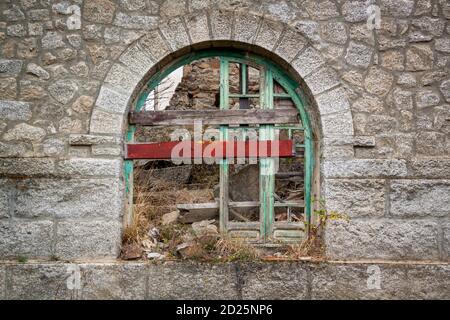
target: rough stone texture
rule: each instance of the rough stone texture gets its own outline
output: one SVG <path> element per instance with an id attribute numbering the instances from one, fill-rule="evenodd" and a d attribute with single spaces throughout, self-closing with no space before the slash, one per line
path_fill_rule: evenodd
<path id="1" fill-rule="evenodd" d="M 182 264 L 169 262 L 163 265 L 149 265 L 148 290 L 148 294 L 147 298 L 152 300 L 167 299 L 188 299 L 194 296 L 200 299 L 237 299 L 236 293 L 235 272 L 234 266 L 230 264 L 205 265 L 201 264 Z"/>
<path id="2" fill-rule="evenodd" d="M 54 255 L 60 259 L 76 260 L 82 258 L 92 258 L 117 257 L 120 251 L 119 247 L 121 242 L 121 230 L 119 221 L 109 220 L 94 220 L 90 219 L 86 221 L 74 220 L 66 220 L 59 222 L 56 227 L 56 242 Z"/>
<path id="3" fill-rule="evenodd" d="M 242 299 L 259 300 L 264 300 L 279 299 L 284 296 L 284 299 L 301 300 L 307 298 L 308 292 L 307 280 L 308 276 L 308 271 L 306 266 L 288 263 L 272 264 L 258 264 L 247 264 L 238 271 L 243 273 L 242 280 Z"/>
<path id="4" fill-rule="evenodd" d="M 22 120 L 27 121 L 25 120 L 30 120 L 31 116 L 31 104 L 27 102 L 13 101 L 0 101 L 0 117 L 5 120 Z"/>
<path id="5" fill-rule="evenodd" d="M 345 161 L 326 161 L 323 165 L 322 171 L 325 176 L 329 178 L 363 178 L 392 177 L 402 177 L 407 175 L 406 161 L 402 160 L 382 160 L 360 159 Z"/>
<path id="6" fill-rule="evenodd" d="M 326 204 L 328 210 L 334 211 L 340 214 L 344 214 L 350 217 L 362 217 L 366 216 L 371 217 L 377 217 L 384 216 L 385 212 L 385 181 L 380 179 L 378 180 L 362 180 L 358 179 L 346 180 L 337 180 L 331 179 L 326 182 L 324 196 L 327 200 Z M 348 197 L 349 193 L 353 196 Z"/>
<path id="7" fill-rule="evenodd" d="M 7 275 L 6 267 L 2 265 L 0 265 L 0 300 L 6 299 L 6 294 L 7 290 L 6 285 L 6 273 Z"/>
<path id="8" fill-rule="evenodd" d="M 53 222 L 41 220 L 37 221 L 17 220 L 0 220 L 0 257 L 4 259 L 21 257 L 32 258 L 41 258 L 49 257 L 51 254 L 51 249 L 53 234 Z"/>
<path id="9" fill-rule="evenodd" d="M 393 180 L 390 184 L 390 211 L 393 216 L 402 217 L 427 216 L 448 217 L 450 214 L 450 180 Z"/>
<path id="10" fill-rule="evenodd" d="M 435 221 L 420 220 L 378 219 L 376 220 L 351 220 L 348 222 L 341 220 L 334 220 L 328 221 L 325 233 L 325 238 L 327 257 L 333 259 L 361 259 L 369 256 L 374 259 L 434 260 L 439 260 L 438 239 L 438 225 Z"/>
<path id="11" fill-rule="evenodd" d="M 82 264 L 80 269 L 83 275 L 82 280 L 81 299 L 86 300 L 115 300 L 119 299 L 132 300 L 137 300 L 144 299 L 146 292 L 146 274 L 147 266 L 141 263 L 131 263 L 122 265 L 110 264 Z"/>

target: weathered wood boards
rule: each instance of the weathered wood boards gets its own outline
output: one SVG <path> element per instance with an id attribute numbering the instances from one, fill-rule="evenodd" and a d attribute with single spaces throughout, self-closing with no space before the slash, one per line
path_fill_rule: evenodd
<path id="1" fill-rule="evenodd" d="M 147 143 L 127 144 L 126 159 L 203 159 L 208 159 L 212 158 L 217 159 L 252 158 L 275 157 L 291 157 L 295 155 L 295 150 L 293 146 L 293 140 L 279 140 L 275 141 L 182 141 L 177 141 L 154 143 Z"/>
<path id="2" fill-rule="evenodd" d="M 253 109 L 241 109 L 239 110 L 204 110 L 156 111 L 134 112 L 130 112 L 129 117 L 129 123 L 134 124 L 150 126 L 159 125 L 193 125 L 195 121 L 201 120 L 203 125 L 227 125 L 250 124 L 298 124 L 299 120 L 298 110 L 292 109 L 263 110 Z"/>

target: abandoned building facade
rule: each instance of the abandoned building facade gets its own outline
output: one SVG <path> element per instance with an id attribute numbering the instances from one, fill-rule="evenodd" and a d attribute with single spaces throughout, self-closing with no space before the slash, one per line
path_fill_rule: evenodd
<path id="1" fill-rule="evenodd" d="M 362 298 L 450 298 L 450 48 L 450 1 L 444 0 L 106 0 L 0 0 L 0 299 L 25 298 L 123 298 L 127 299 L 190 298 L 275 298 L 279 299 Z M 217 165 L 217 185 L 211 187 L 211 201 L 217 199 L 218 231 L 262 240 L 308 238 L 306 229 L 321 222 L 320 214 L 329 213 L 322 230 L 323 256 L 319 261 L 260 261 L 209 263 L 182 261 L 121 261 L 124 231 L 133 221 L 133 170 L 148 157 L 131 156 L 134 142 L 156 142 L 154 133 L 142 131 L 143 140 L 135 139 L 136 125 L 168 121 L 148 114 L 154 111 L 174 115 L 170 123 L 185 125 L 195 110 L 206 123 L 207 115 L 223 112 L 229 117 L 216 125 L 219 141 L 231 135 L 233 120 L 248 130 L 256 116 L 260 140 L 291 141 L 292 132 L 300 128 L 301 168 L 291 172 L 302 171 L 301 200 L 287 191 L 286 200 L 275 196 L 277 174 L 263 174 L 274 162 L 262 158 L 255 174 L 241 177 L 241 189 L 256 189 L 257 197 L 242 199 L 230 192 L 238 187 L 224 184 L 229 167 L 225 160 Z M 158 84 L 178 69 L 180 73 L 170 101 L 156 101 Z M 255 223 L 231 206 L 252 201 L 260 206 Z M 233 215 L 247 221 L 245 230 L 230 222 Z M 276 219 L 284 219 L 278 208 L 288 207 L 285 225 Z M 73 272 L 80 274 L 72 286 L 65 284 Z M 296 126 L 282 127 L 276 124 L 291 123 L 293 109 Z M 169 179 L 177 179 L 186 172 L 181 170 Z M 304 211 L 296 214 L 300 202 Z M 137 115 L 142 108 L 147 117 Z"/>

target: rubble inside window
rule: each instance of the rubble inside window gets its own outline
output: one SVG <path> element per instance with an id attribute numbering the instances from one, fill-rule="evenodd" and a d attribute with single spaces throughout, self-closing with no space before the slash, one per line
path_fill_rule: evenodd
<path id="1" fill-rule="evenodd" d="M 156 85 L 149 88 L 130 117 L 127 152 L 127 188 L 132 219 L 125 231 L 122 255 L 124 259 L 146 258 L 155 260 L 185 258 L 215 260 L 251 259 L 267 253 L 266 248 L 272 248 L 270 254 L 286 251 L 286 244 L 298 244 L 306 239 L 310 213 L 308 208 L 310 184 L 305 185 L 305 178 L 310 179 L 305 168 L 305 152 L 312 152 L 305 136 L 305 125 L 291 96 L 266 67 L 250 62 L 219 57 L 208 57 L 190 62 L 175 69 Z M 208 147 L 224 141 L 224 154 L 232 147 L 238 154 L 233 157 L 217 156 L 220 152 L 214 149 L 212 159 L 206 159 L 205 154 Z M 198 159 L 182 150 L 180 159 L 173 159 L 175 147 L 184 143 L 194 154 L 200 149 L 204 158 Z M 251 149 L 252 141 L 256 142 L 256 150 Z M 202 121 L 199 135 L 198 121 Z"/>

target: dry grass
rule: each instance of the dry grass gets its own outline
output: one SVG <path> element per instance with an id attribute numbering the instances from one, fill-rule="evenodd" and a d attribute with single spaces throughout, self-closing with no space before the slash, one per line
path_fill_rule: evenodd
<path id="1" fill-rule="evenodd" d="M 227 261 L 243 261 L 256 260 L 261 257 L 261 253 L 251 244 L 244 241 L 240 239 L 233 239 L 225 237 L 219 239 L 215 245 L 215 251 L 219 258 L 219 259 Z"/>

